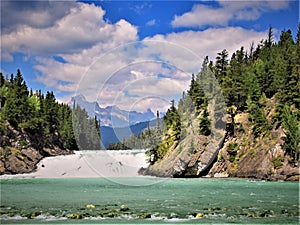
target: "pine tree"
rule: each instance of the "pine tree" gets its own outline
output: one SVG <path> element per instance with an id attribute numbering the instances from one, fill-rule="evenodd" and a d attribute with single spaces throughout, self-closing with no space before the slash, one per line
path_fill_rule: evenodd
<path id="1" fill-rule="evenodd" d="M 156 116 L 156 130 L 159 131 L 160 131 L 160 117 L 159 112 L 157 109 Z"/>
<path id="2" fill-rule="evenodd" d="M 8 88 L 5 84 L 5 79 L 2 73 L 0 73 L 0 113 L 3 106 L 4 106 L 5 100 L 8 94 Z"/>
<path id="3" fill-rule="evenodd" d="M 77 148 L 74 135 L 72 123 L 72 112 L 69 106 L 63 103 L 58 105 L 58 132 L 60 136 L 61 147 L 67 149 L 77 149 Z"/>
<path id="4" fill-rule="evenodd" d="M 283 81 L 284 85 L 280 94 L 279 97 L 282 103 L 287 103 L 291 104 L 293 103 L 295 99 L 299 99 L 299 86 L 300 88 L 299 81 L 300 77 L 299 70 L 298 66 L 299 66 L 297 58 L 299 58 L 299 54 L 297 57 L 297 47 L 294 43 L 291 32 L 290 30 L 286 31 L 283 31 L 281 34 L 280 39 L 278 43 L 278 48 L 280 52 L 284 66 L 284 79 Z"/>
<path id="5" fill-rule="evenodd" d="M 43 105 L 43 117 L 45 121 L 45 134 L 49 141 L 55 144 L 57 144 L 56 139 L 55 141 L 57 135 L 59 123 L 58 118 L 58 106 L 57 106 L 55 97 L 53 92 L 51 92 L 47 91 L 45 99 Z"/>
<path id="6" fill-rule="evenodd" d="M 264 106 L 262 103 L 265 98 L 264 94 L 257 103 L 252 100 L 250 94 L 246 102 L 247 104 L 247 108 L 249 115 L 248 114 L 249 121 L 253 123 L 253 127 L 252 130 L 254 137 L 257 137 L 269 129 L 270 129 L 270 125 L 266 117 L 264 110 Z"/>
<path id="7" fill-rule="evenodd" d="M 245 84 L 246 79 L 245 74 L 245 67 L 246 65 L 244 48 L 242 46 L 241 49 L 236 51 L 232 56 L 229 64 L 229 68 L 227 77 L 224 80 L 222 85 L 227 104 L 227 106 L 231 106 L 233 105 L 237 107 L 237 109 L 243 111 L 245 108 L 245 104 L 247 97 L 247 93 L 245 92 L 246 88 L 246 82 Z"/>
<path id="8" fill-rule="evenodd" d="M 207 136 L 210 135 L 211 131 L 211 122 L 209 118 L 209 113 L 206 106 L 205 108 L 204 106 L 204 109 L 201 116 L 199 120 L 199 134 Z"/>
<path id="9" fill-rule="evenodd" d="M 219 82 L 222 83 L 222 82 L 225 76 L 226 78 L 227 73 L 227 69 L 229 62 L 228 57 L 228 53 L 226 49 L 223 49 L 221 53 L 217 53 L 218 56 L 216 58 L 215 69 L 216 67 L 216 77 Z"/>
<path id="10" fill-rule="evenodd" d="M 295 113 L 292 113 L 287 105 L 286 106 L 285 104 L 283 113 L 284 113 L 283 125 L 284 127 L 284 132 L 286 136 L 284 139 L 285 141 L 284 146 L 286 153 L 290 155 L 294 160 L 294 161 L 298 161 L 299 160 L 300 152 L 300 124 Z"/>
<path id="11" fill-rule="evenodd" d="M 3 118 L 7 119 L 16 129 L 20 126 L 18 125 L 24 124 L 29 121 L 30 117 L 32 116 L 30 106 L 28 100 L 28 94 L 29 94 L 26 83 L 24 80 L 22 75 L 19 69 L 18 68 L 16 77 L 11 76 L 11 81 L 13 82 L 11 85 L 7 94 L 6 102 L 4 106 L 2 111 L 3 115 Z"/>
<path id="12" fill-rule="evenodd" d="M 252 65 L 248 67 L 246 73 L 245 71 L 246 76 L 246 80 L 245 91 L 247 94 L 248 95 L 247 98 L 250 97 L 251 101 L 256 104 L 259 100 L 261 96 L 262 93 L 259 84 L 258 80 L 257 75 L 260 71 L 260 66 L 262 62 L 263 61 L 257 60 Z"/>
<path id="13" fill-rule="evenodd" d="M 202 105 L 204 102 L 204 96 L 205 96 L 203 91 L 201 87 L 200 88 L 200 83 L 195 80 L 194 74 L 193 73 L 190 87 L 188 93 L 188 94 L 192 100 L 196 110 L 199 114 Z"/>
<path id="14" fill-rule="evenodd" d="M 81 109 L 81 107 L 77 105 L 73 111 L 73 128 L 75 139 L 76 139 L 78 148 L 82 150 L 97 150 L 101 149 L 100 128 L 100 124 L 97 119 L 98 118 L 89 118 L 88 114 L 85 109 Z"/>
<path id="15" fill-rule="evenodd" d="M 163 120 L 164 124 L 165 124 L 166 130 L 171 129 L 172 129 L 175 135 L 177 140 L 180 138 L 181 126 L 180 116 L 175 106 L 175 103 L 173 99 L 171 102 L 171 106 L 167 111 L 165 116 Z"/>

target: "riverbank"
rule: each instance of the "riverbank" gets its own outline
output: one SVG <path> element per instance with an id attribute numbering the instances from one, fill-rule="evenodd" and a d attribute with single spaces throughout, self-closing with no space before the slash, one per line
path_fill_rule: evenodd
<path id="1" fill-rule="evenodd" d="M 38 163 L 45 157 L 50 157 L 60 155 L 67 155 L 74 154 L 72 150 L 62 148 L 58 145 L 52 144 L 45 144 L 40 135 L 36 133 L 32 134 L 28 132 L 23 129 L 17 130 L 6 121 L 4 130 L 5 132 L 0 133 L 0 175 L 7 174 L 17 174 L 30 173 L 34 172 L 37 168 Z"/>
<path id="2" fill-rule="evenodd" d="M 36 165 L 34 171 L 25 173 L 11 174 L 4 174 L 0 175 L 0 179 L 19 178 L 85 178 L 108 177 L 134 177 L 144 175 L 142 176 L 167 177 L 172 177 L 170 176 L 163 176 L 159 173 L 151 174 L 146 159 L 145 150 L 101 150 L 99 151 L 76 151 L 72 154 L 66 155 L 61 155 L 42 158 Z M 236 174 L 227 174 L 229 172 L 219 169 L 223 167 L 226 162 L 216 162 L 205 177 L 206 178 L 242 178 L 260 180 L 268 180 L 272 181 L 276 180 L 289 181 L 298 181 L 295 178 L 299 177 L 299 168 L 297 167 L 287 169 L 288 164 L 283 168 L 280 176 L 270 179 L 266 176 L 260 176 L 260 174 L 252 174 L 251 176 L 246 174 L 243 176 Z M 18 166 L 15 162 L 14 165 Z"/>

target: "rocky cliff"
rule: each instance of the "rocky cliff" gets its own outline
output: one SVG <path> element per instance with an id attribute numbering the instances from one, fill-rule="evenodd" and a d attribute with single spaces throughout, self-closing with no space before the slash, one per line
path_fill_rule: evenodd
<path id="1" fill-rule="evenodd" d="M 72 151 L 59 148 L 59 147 L 54 145 L 45 147 L 40 144 L 38 134 L 33 135 L 23 130 L 19 131 L 13 128 L 10 124 L 6 123 L 5 126 L 6 126 L 5 133 L 0 134 L 0 175 L 5 174 L 13 174 L 26 173 L 33 172 L 36 168 L 36 166 L 41 159 L 45 157 L 51 156 L 68 154 L 72 154 Z"/>
<path id="2" fill-rule="evenodd" d="M 255 138 L 252 133 L 251 129 L 253 125 L 249 122 L 247 113 L 243 113 L 235 115 L 235 125 L 234 134 L 228 137 L 228 138 L 219 152 L 217 160 L 208 173 L 208 177 L 235 177 L 250 178 L 270 180 L 299 180 L 299 162 L 294 162 L 289 155 L 285 154 L 283 147 L 284 139 L 283 141 L 284 133 L 282 127 L 276 128 L 276 123 L 267 134 Z"/>
<path id="3" fill-rule="evenodd" d="M 227 115 L 227 124 L 226 129 L 215 130 L 213 135 L 208 136 L 198 135 L 196 130 L 197 118 L 192 119 L 190 125 L 187 129 L 187 135 L 177 143 L 174 143 L 163 158 L 147 168 L 140 171 L 141 174 L 168 177 L 199 177 L 203 176 L 210 177 L 235 177 L 259 179 L 270 180 L 299 180 L 299 163 L 292 160 L 290 156 L 286 154 L 283 148 L 284 136 L 283 128 L 276 123 L 271 126 L 271 129 L 257 137 L 254 136 L 252 129 L 253 125 L 248 118 L 248 113 L 236 113 L 234 117 Z M 275 98 L 267 102 L 267 104 L 265 112 L 269 121 L 274 113 Z"/>

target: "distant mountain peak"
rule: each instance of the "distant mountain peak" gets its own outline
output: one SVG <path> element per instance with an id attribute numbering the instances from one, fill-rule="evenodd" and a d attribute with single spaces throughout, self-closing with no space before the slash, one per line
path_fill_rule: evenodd
<path id="1" fill-rule="evenodd" d="M 91 102 L 87 101 L 84 95 L 80 94 L 72 97 L 71 104 L 75 103 L 86 110 L 91 118 L 95 116 L 99 119 L 102 126 L 119 127 L 124 127 L 133 125 L 142 122 L 148 121 L 153 119 L 156 117 L 149 107 L 146 112 L 129 111 L 121 109 L 117 105 L 107 106 L 104 108 L 100 107 L 97 102 Z"/>
<path id="2" fill-rule="evenodd" d="M 75 99 L 75 102 L 77 100 L 86 101 L 86 99 L 84 95 L 80 94 L 77 95 L 72 97 L 72 103 Z"/>

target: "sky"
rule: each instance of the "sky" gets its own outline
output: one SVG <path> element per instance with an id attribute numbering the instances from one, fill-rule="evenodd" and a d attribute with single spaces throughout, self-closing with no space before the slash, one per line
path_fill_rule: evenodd
<path id="1" fill-rule="evenodd" d="M 281 31 L 291 29 L 293 36 L 296 37 L 299 20 L 299 1 L 281 1 L 275 0 L 257 1 L 148 1 L 10 1 L 1 0 L 1 71 L 6 77 L 20 69 L 28 86 L 34 90 L 53 91 L 58 101 L 68 103 L 73 95 L 83 94 L 88 101 L 96 101 L 103 107 L 114 105 L 127 110 L 145 111 L 149 108 L 153 110 L 165 111 L 169 105 L 172 99 L 178 100 L 182 94 L 188 87 L 193 73 L 197 74 L 201 68 L 202 61 L 207 55 L 213 62 L 218 53 L 226 48 L 230 55 L 242 46 L 247 50 L 253 41 L 255 45 L 266 38 L 269 27 L 273 28 L 275 39 L 278 40 Z"/>

